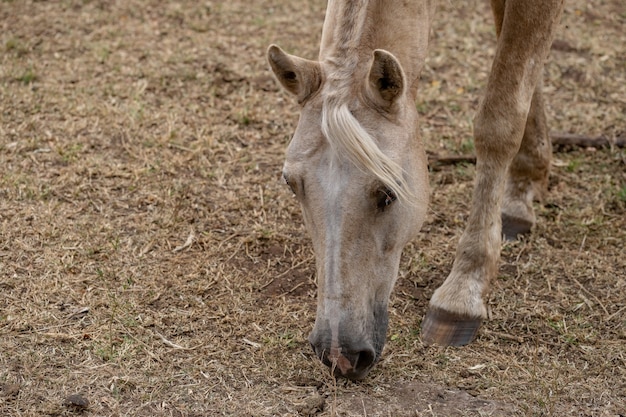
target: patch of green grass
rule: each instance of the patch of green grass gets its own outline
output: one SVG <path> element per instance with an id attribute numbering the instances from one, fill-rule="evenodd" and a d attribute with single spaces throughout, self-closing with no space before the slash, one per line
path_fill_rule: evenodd
<path id="1" fill-rule="evenodd" d="M 297 339 L 295 334 L 291 332 L 287 332 L 282 334 L 279 336 L 280 343 L 284 346 L 290 348 L 294 348 L 298 346 Z"/>
<path id="2" fill-rule="evenodd" d="M 465 154 L 475 153 L 475 148 L 473 139 L 465 139 L 461 144 L 461 152 Z"/>
<path id="3" fill-rule="evenodd" d="M 96 54 L 100 63 L 105 63 L 108 59 L 111 53 L 110 49 L 108 47 L 104 46 L 96 50 Z"/>
<path id="4" fill-rule="evenodd" d="M 473 164 L 465 163 L 461 163 L 457 165 L 456 165 L 455 169 L 456 175 L 460 178 L 470 179 L 474 177 L 475 170 L 475 166 Z"/>
<path id="5" fill-rule="evenodd" d="M 114 350 L 110 344 L 106 344 L 104 345 L 96 345 L 94 348 L 94 354 L 100 358 L 102 360 L 106 362 L 113 361 L 111 360 L 115 359 L 116 355 Z"/>
<path id="6" fill-rule="evenodd" d="M 570 161 L 566 167 L 566 170 L 571 173 L 574 172 L 578 171 L 582 163 L 582 162 L 580 159 L 576 158 Z"/>
<path id="7" fill-rule="evenodd" d="M 132 277 L 128 277 L 124 283 L 123 285 L 123 289 L 128 290 L 126 289 L 130 289 L 135 283 L 135 282 Z"/>
<path id="8" fill-rule="evenodd" d="M 17 39 L 12 38 L 12 39 L 7 40 L 5 43 L 5 51 L 8 52 L 15 51 L 19 49 L 21 44 Z"/>
<path id="9" fill-rule="evenodd" d="M 429 266 L 428 260 L 424 254 L 422 253 L 418 253 L 411 258 L 410 265 L 406 268 L 409 270 L 414 274 L 418 272 L 419 271 L 423 270 Z"/>
<path id="10" fill-rule="evenodd" d="M 416 108 L 418 112 L 419 113 L 423 115 L 428 113 L 430 109 L 430 103 L 426 101 L 423 101 L 416 103 Z"/>
<path id="11" fill-rule="evenodd" d="M 16 81 L 20 82 L 26 85 L 32 84 L 34 82 L 38 80 L 38 76 L 37 75 L 34 71 L 32 67 L 27 68 L 22 74 L 17 77 L 16 76 Z"/>
<path id="12" fill-rule="evenodd" d="M 575 334 L 571 332 L 565 324 L 565 321 L 549 320 L 548 323 L 549 326 L 558 333 L 563 341 L 564 342 L 571 345 L 577 345 L 579 342 L 578 338 Z"/>
<path id="13" fill-rule="evenodd" d="M 407 350 L 411 349 L 415 342 L 419 337 L 421 330 L 418 326 L 409 330 L 400 330 L 400 329 L 396 332 L 390 334 L 388 343 L 393 344 L 402 350 Z"/>
<path id="14" fill-rule="evenodd" d="M 299 338 L 295 333 L 288 331 L 280 334 L 264 337 L 262 343 L 269 346 L 278 346 L 284 348 L 295 348 L 299 346 Z"/>
<path id="15" fill-rule="evenodd" d="M 145 118 L 145 106 L 142 101 L 136 100 L 129 106 L 128 115 L 133 121 L 137 123 L 141 123 Z"/>
<path id="16" fill-rule="evenodd" d="M 261 240 L 270 240 L 275 234 L 275 230 L 262 227 L 260 227 L 255 231 L 255 235 L 256 239 Z"/>
<path id="17" fill-rule="evenodd" d="M 19 58 L 23 57 L 24 55 L 28 54 L 28 48 L 20 40 L 15 38 L 12 38 L 4 43 L 4 50 L 8 53 L 13 53 Z"/>
<path id="18" fill-rule="evenodd" d="M 459 112 L 463 109 L 461 107 L 458 103 L 454 102 L 452 102 L 448 105 L 448 109 L 452 111 L 453 112 Z"/>
<path id="19" fill-rule="evenodd" d="M 15 174 L 11 176 L 5 176 L 0 179 L 0 184 L 5 192 L 10 193 L 11 196 L 17 200 L 46 200 L 50 194 L 50 188 L 46 185 L 38 185 L 34 183 L 32 178 L 27 175 Z"/>
<path id="20" fill-rule="evenodd" d="M 69 163 L 77 160 L 79 155 L 83 150 L 83 144 L 77 143 L 73 143 L 66 146 L 60 147 L 56 149 L 59 155 L 65 163 Z"/>
<path id="21" fill-rule="evenodd" d="M 245 126 L 246 126 L 250 125 L 251 121 L 248 110 L 244 109 L 245 110 L 240 111 L 238 115 L 237 121 L 240 125 Z"/>

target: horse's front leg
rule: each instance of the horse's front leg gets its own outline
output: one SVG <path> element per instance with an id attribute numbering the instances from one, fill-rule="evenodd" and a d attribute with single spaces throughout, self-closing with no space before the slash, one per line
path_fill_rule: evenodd
<path id="1" fill-rule="evenodd" d="M 429 309 L 422 323 L 422 337 L 425 344 L 436 343 L 444 345 L 461 345 L 469 343 L 474 337 L 486 312 L 483 297 L 490 281 L 497 273 L 501 241 L 501 206 L 509 169 L 521 145 L 534 91 L 542 74 L 543 62 L 549 51 L 555 29 L 563 7 L 562 0 L 491 0 L 499 37 L 496 52 L 484 99 L 474 121 L 474 135 L 477 158 L 477 169 L 475 186 L 468 223 L 458 245 L 452 271 L 441 287 L 436 290 L 431 299 Z"/>

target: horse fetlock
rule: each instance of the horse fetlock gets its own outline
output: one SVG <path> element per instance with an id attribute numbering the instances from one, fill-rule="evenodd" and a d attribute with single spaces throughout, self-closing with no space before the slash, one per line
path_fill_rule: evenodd
<path id="1" fill-rule="evenodd" d="M 533 186 L 529 183 L 525 189 L 521 190 L 517 188 L 513 191 L 511 186 L 507 184 L 507 191 L 504 197 L 501 211 L 502 227 L 502 233 L 506 240 L 514 240 L 521 236 L 529 233 L 536 222 L 536 217 L 532 206 L 533 196 Z"/>
<path id="2" fill-rule="evenodd" d="M 482 297 L 487 285 L 487 280 L 482 281 L 472 279 L 467 276 L 463 279 L 455 279 L 450 276 L 434 293 L 430 300 L 429 309 L 434 310 L 440 310 L 459 317 L 481 318 L 486 317 L 486 309 Z"/>

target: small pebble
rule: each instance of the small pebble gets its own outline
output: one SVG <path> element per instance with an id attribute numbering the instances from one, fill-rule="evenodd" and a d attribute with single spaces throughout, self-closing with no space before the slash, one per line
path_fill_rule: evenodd
<path id="1" fill-rule="evenodd" d="M 68 406 L 74 407 L 80 409 L 85 409 L 89 407 L 89 400 L 81 394 L 73 394 L 66 397 L 65 404 Z"/>

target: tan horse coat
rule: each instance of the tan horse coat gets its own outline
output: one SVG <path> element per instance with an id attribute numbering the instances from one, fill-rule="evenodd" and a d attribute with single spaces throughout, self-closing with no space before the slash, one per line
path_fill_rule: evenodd
<path id="1" fill-rule="evenodd" d="M 402 248 L 420 230 L 428 204 L 427 163 L 419 134 L 415 104 L 420 73 L 424 63 L 434 6 L 431 1 L 381 0 L 329 0 L 318 61 L 311 61 L 289 55 L 274 45 L 268 49 L 268 60 L 278 80 L 303 105 L 300 121 L 286 154 L 284 177 L 302 205 L 305 223 L 311 236 L 316 255 L 318 287 L 318 306 L 315 326 L 309 339 L 317 355 L 337 373 L 353 379 L 364 378 L 380 357 L 385 341 L 388 299 L 397 275 Z M 563 5 L 562 0 L 492 0 L 498 44 L 495 59 L 483 99 L 474 122 L 477 171 L 474 194 L 467 226 L 458 246 L 453 269 L 444 283 L 434 294 L 422 326 L 422 338 L 426 343 L 461 344 L 470 343 L 485 315 L 483 297 L 497 271 L 502 233 L 511 238 L 530 231 L 535 219 L 531 203 L 545 190 L 550 162 L 550 148 L 541 93 L 541 73 Z"/>

